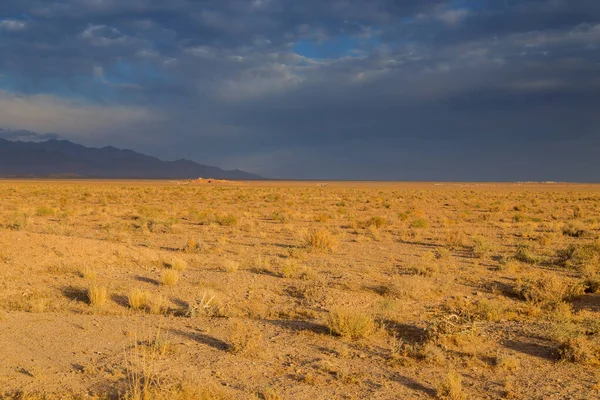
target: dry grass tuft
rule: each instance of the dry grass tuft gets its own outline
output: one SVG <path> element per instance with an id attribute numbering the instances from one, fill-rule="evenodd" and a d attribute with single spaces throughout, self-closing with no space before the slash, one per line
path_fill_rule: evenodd
<path id="1" fill-rule="evenodd" d="M 85 279 L 94 280 L 97 278 L 97 273 L 92 267 L 88 266 L 82 268 L 79 272 L 80 276 Z"/>
<path id="2" fill-rule="evenodd" d="M 534 304 L 552 308 L 556 307 L 563 302 L 583 293 L 584 287 L 580 284 L 574 284 L 561 278 L 555 274 L 547 273 L 540 276 L 525 277 L 517 279 L 514 289 L 517 294 L 525 300 Z"/>
<path id="3" fill-rule="evenodd" d="M 423 263 L 419 263 L 414 265 L 409 268 L 414 274 L 426 277 L 432 277 L 438 274 L 440 271 L 439 265 L 433 262 L 429 263 Z"/>
<path id="4" fill-rule="evenodd" d="M 317 278 L 317 274 L 311 269 L 299 264 L 296 260 L 289 259 L 284 262 L 282 269 L 282 273 L 283 277 L 288 278 L 308 280 L 313 280 Z"/>
<path id="5" fill-rule="evenodd" d="M 472 252 L 475 258 L 484 258 L 490 254 L 493 250 L 492 246 L 486 238 L 482 237 L 475 237 L 473 239 Z"/>
<path id="6" fill-rule="evenodd" d="M 148 300 L 147 308 L 150 314 L 159 315 L 165 314 L 168 310 L 168 302 L 166 298 L 162 295 L 155 294 L 157 295 L 150 296 Z"/>
<path id="7" fill-rule="evenodd" d="M 166 286 L 173 286 L 177 284 L 179 280 L 179 274 L 177 270 L 171 269 L 170 270 L 166 270 L 162 272 L 161 279 L 161 283 Z"/>
<path id="8" fill-rule="evenodd" d="M 565 339 L 559 346 L 558 351 L 560 359 L 571 362 L 584 365 L 600 366 L 600 345 L 584 335 Z"/>
<path id="9" fill-rule="evenodd" d="M 145 385 L 142 376 L 141 382 L 137 382 L 139 387 L 136 388 L 132 383 L 129 389 L 123 396 L 119 397 L 124 400 L 228 400 L 233 399 L 224 390 L 214 386 L 202 386 L 199 384 L 185 384 L 185 383 L 174 385 Z"/>
<path id="10" fill-rule="evenodd" d="M 224 312 L 224 308 L 220 305 L 218 301 L 217 296 L 214 292 L 209 290 L 205 290 L 202 294 L 202 296 L 197 298 L 192 302 L 190 304 L 185 312 L 186 317 L 194 318 L 203 315 L 212 317 L 213 316 L 221 316 Z"/>
<path id="11" fill-rule="evenodd" d="M 187 269 L 188 265 L 186 261 L 180 258 L 173 258 L 169 264 L 171 269 L 178 271 L 183 271 Z"/>
<path id="12" fill-rule="evenodd" d="M 456 229 L 446 230 L 445 237 L 445 241 L 448 246 L 455 247 L 465 247 L 469 245 L 469 240 L 466 234 L 461 230 Z"/>
<path id="13" fill-rule="evenodd" d="M 249 354 L 254 354 L 258 349 L 262 340 L 262 333 L 253 325 L 246 322 L 237 321 L 231 329 L 228 339 L 228 349 L 231 353 L 238 354 L 244 353 Z"/>
<path id="14" fill-rule="evenodd" d="M 97 309 L 101 309 L 105 307 L 108 299 L 108 291 L 106 287 L 100 286 L 91 286 L 87 292 L 88 301 L 91 306 Z"/>
<path id="15" fill-rule="evenodd" d="M 369 337 L 376 331 L 376 326 L 374 320 L 366 314 L 351 310 L 343 309 L 335 309 L 330 312 L 327 319 L 327 324 L 331 332 L 335 334 L 352 340 L 356 340 Z"/>
<path id="16" fill-rule="evenodd" d="M 165 314 L 168 310 L 168 302 L 166 298 L 159 294 L 155 294 L 136 288 L 129 292 L 127 297 L 130 308 L 134 310 L 145 310 L 151 314 L 160 315 Z"/>
<path id="17" fill-rule="evenodd" d="M 192 254 L 201 252 L 204 248 L 202 242 L 198 240 L 191 238 L 190 240 L 189 238 L 182 250 L 186 253 Z"/>
<path id="18" fill-rule="evenodd" d="M 304 241 L 306 246 L 314 250 L 321 251 L 333 251 L 337 245 L 338 242 L 337 239 L 332 232 L 326 229 L 317 229 L 309 231 L 305 236 Z"/>
<path id="19" fill-rule="evenodd" d="M 128 303 L 130 307 L 135 310 L 140 310 L 146 308 L 149 303 L 151 296 L 149 292 L 141 290 L 142 289 L 134 288 L 128 295 Z"/>
<path id="20" fill-rule="evenodd" d="M 557 351 L 558 355 L 561 360 L 583 365 L 600 366 L 600 341 L 598 337 L 600 333 L 600 323 L 596 318 L 585 319 L 577 323 L 572 322 L 572 317 L 569 320 L 556 323 L 552 331 L 551 336 L 558 344 Z"/>
<path id="21" fill-rule="evenodd" d="M 462 400 L 467 398 L 463 390 L 462 381 L 462 376 L 452 369 L 448 372 L 446 376 L 440 383 L 438 387 L 437 393 L 439 398 L 443 399 L 456 400 Z"/>
<path id="22" fill-rule="evenodd" d="M 380 216 L 374 216 L 362 223 L 361 226 L 365 228 L 373 227 L 378 228 L 382 228 L 388 225 L 389 221 L 385 218 Z"/>

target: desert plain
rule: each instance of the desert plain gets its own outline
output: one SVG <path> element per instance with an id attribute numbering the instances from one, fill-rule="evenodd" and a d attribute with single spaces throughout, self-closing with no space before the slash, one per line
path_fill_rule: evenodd
<path id="1" fill-rule="evenodd" d="M 0 399 L 389 399 L 587 399 L 600 398 L 600 185 L 542 183 L 279 182 L 76 181 L 0 180 Z"/>

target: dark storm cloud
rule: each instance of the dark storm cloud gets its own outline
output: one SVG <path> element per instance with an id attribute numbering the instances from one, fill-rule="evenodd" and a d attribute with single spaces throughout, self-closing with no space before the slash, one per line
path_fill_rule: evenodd
<path id="1" fill-rule="evenodd" d="M 548 154 L 560 154 L 557 148 L 571 149 L 561 157 L 576 160 L 575 150 L 582 142 L 595 149 L 600 121 L 594 108 L 600 99 L 600 2 L 589 0 L 304 0 L 202 0 L 127 0 L 4 0 L 0 10 L 0 125 L 14 130 L 57 131 L 69 138 L 93 145 L 111 144 L 131 147 L 167 158 L 185 157 L 230 168 L 241 167 L 270 176 L 444 179 L 488 179 L 518 179 L 518 170 L 526 170 L 530 179 L 549 173 L 569 180 L 581 175 L 581 160 L 560 167 L 526 155 L 525 149 L 545 148 Z M 513 170 L 497 171 L 502 156 L 514 158 Z"/>

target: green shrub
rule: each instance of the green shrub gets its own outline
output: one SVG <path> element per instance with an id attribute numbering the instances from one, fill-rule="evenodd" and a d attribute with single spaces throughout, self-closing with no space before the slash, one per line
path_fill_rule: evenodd
<path id="1" fill-rule="evenodd" d="M 426 228 L 429 226 L 429 222 L 426 219 L 422 218 L 417 218 L 413 220 L 410 225 L 411 228 Z"/>
<path id="2" fill-rule="evenodd" d="M 535 255 L 527 245 L 523 244 L 519 245 L 515 254 L 513 258 L 518 261 L 529 264 L 536 264 L 540 261 L 538 256 Z"/>
<path id="3" fill-rule="evenodd" d="M 45 207 L 41 207 L 37 208 L 36 213 L 37 216 L 50 216 L 55 214 L 55 210 L 53 208 L 43 206 Z"/>
<path id="4" fill-rule="evenodd" d="M 29 216 L 25 213 L 15 213 L 10 215 L 4 219 L 3 226 L 8 229 L 15 230 L 21 230 L 25 228 L 29 223 Z"/>
<path id="5" fill-rule="evenodd" d="M 596 242 L 595 243 L 576 246 L 572 245 L 564 249 L 557 251 L 558 264 L 568 268 L 583 269 L 588 265 L 597 266 L 600 262 L 600 243 Z"/>

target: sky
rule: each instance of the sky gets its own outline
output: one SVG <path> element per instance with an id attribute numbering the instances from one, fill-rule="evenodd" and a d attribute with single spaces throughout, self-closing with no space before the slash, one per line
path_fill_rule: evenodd
<path id="1" fill-rule="evenodd" d="M 600 181 L 600 0 L 67 0 L 1 0 L 0 13 L 0 136 L 15 140 L 42 140 L 58 137 L 86 145 L 129 148 L 169 160 L 184 158 L 229 169 L 238 168 L 271 178 L 336 179 L 523 181 L 527 180 Z"/>

